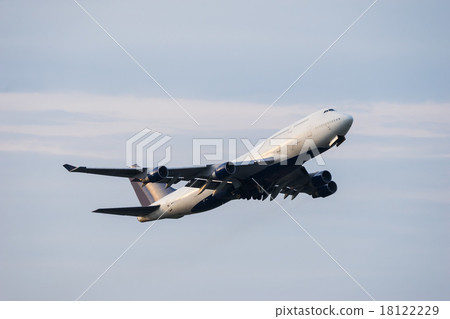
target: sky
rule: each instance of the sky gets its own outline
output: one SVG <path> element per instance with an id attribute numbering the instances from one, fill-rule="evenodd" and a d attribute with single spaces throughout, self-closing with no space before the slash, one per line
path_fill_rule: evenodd
<path id="1" fill-rule="evenodd" d="M 277 202 L 236 200 L 211 211 L 174 220 L 160 220 L 82 296 L 81 300 L 370 300 L 369 293 L 375 300 L 450 300 L 449 208 L 450 153 L 448 147 L 450 111 L 449 3 L 445 1 L 379 0 L 340 38 L 342 34 L 374 1 L 224 1 L 77 1 L 68 0 L 37 2 L 0 0 L 0 300 L 76 300 L 151 223 L 139 223 L 133 218 L 89 213 L 98 207 L 135 206 L 139 203 L 128 181 L 111 177 L 70 174 L 61 166 L 66 163 L 96 167 L 126 167 L 125 141 L 146 127 L 171 136 L 172 159 L 168 166 L 188 166 L 192 165 L 192 138 L 250 139 L 253 143 L 319 109 L 330 106 L 355 117 L 345 143 L 324 153 L 325 168 L 312 161 L 305 166 L 309 171 L 328 169 L 339 186 L 337 193 L 323 200 L 300 195 L 294 200 L 277 198 Z M 281 94 L 304 72 L 303 76 L 280 98 Z M 272 103 L 273 105 L 255 124 L 251 125 Z M 285 210 L 303 227 L 295 224 Z"/>

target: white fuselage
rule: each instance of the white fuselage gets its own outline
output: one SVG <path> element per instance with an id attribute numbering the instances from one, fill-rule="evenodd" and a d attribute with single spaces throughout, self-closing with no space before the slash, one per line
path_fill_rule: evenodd
<path id="1" fill-rule="evenodd" d="M 260 143 L 247 153 L 239 157 L 233 162 L 237 163 L 271 159 L 271 164 L 281 163 L 293 158 L 304 158 L 309 159 L 328 149 L 334 145 L 339 137 L 344 137 L 352 125 L 353 119 L 350 115 L 337 112 L 332 109 L 325 109 L 316 112 L 279 131 L 264 141 Z M 197 205 L 213 194 L 214 190 L 206 189 L 200 192 L 198 188 L 184 186 L 153 203 L 151 206 L 160 205 L 157 210 L 146 216 L 138 217 L 138 220 L 142 222 L 160 219 L 164 216 L 164 218 L 176 218 L 184 215 L 193 214 L 192 209 Z M 266 169 L 269 165 L 260 165 L 260 171 Z M 296 164 L 302 165 L 303 161 Z"/>

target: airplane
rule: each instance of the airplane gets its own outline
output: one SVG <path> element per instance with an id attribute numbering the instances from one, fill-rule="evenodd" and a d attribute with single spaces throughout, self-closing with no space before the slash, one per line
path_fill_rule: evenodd
<path id="1" fill-rule="evenodd" d="M 345 136 L 353 124 L 353 116 L 338 112 L 331 107 L 313 113 L 308 116 L 277 132 L 267 139 L 255 145 L 253 149 L 232 161 L 222 163 L 180 168 L 169 168 L 162 166 L 151 168 L 130 167 L 126 168 L 98 168 L 76 167 L 68 164 L 62 165 L 70 172 L 94 174 L 128 178 L 142 206 L 135 207 L 101 208 L 92 212 L 119 215 L 134 216 L 141 222 L 153 221 L 161 219 L 176 219 L 188 215 L 204 212 L 218 207 L 234 199 L 248 199 L 264 200 L 268 197 L 272 200 L 282 193 L 285 199 L 290 195 L 292 200 L 301 192 L 316 198 L 328 197 L 336 192 L 337 186 L 329 171 L 325 170 L 312 173 L 308 173 L 303 164 L 333 147 L 341 144 L 346 140 Z M 181 181 L 188 183 L 176 190 L 171 186 Z"/>

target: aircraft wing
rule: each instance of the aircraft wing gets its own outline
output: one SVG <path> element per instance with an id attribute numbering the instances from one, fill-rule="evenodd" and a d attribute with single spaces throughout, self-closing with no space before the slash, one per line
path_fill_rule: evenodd
<path id="1" fill-rule="evenodd" d="M 250 196 L 254 199 L 263 199 L 270 197 L 271 200 L 275 198 L 280 194 L 283 194 L 285 199 L 290 195 L 292 200 L 300 193 L 308 194 L 314 198 L 319 197 L 326 197 L 335 193 L 337 189 L 337 185 L 332 179 L 331 173 L 326 170 L 312 173 L 308 173 L 306 169 L 302 166 L 290 171 L 286 174 L 282 174 L 278 176 L 271 176 L 267 179 L 265 175 L 255 176 L 252 180 L 255 184 L 254 189 L 258 189 L 259 195 L 250 187 Z M 245 194 L 246 198 L 248 198 L 249 194 Z"/>
<path id="2" fill-rule="evenodd" d="M 168 171 L 168 177 L 164 179 L 163 179 L 159 182 L 163 183 L 167 182 L 174 178 L 178 178 L 179 180 L 188 181 L 197 178 L 205 178 L 205 177 L 211 169 L 212 165 L 209 165 L 205 166 L 191 167 L 173 168 L 169 168 Z"/>
<path id="3" fill-rule="evenodd" d="M 167 174 L 150 182 L 166 183 L 169 186 L 180 181 L 184 181 L 207 180 L 212 179 L 212 174 L 227 163 L 222 164 L 175 168 L 165 168 Z M 68 164 L 62 165 L 70 172 L 93 174 L 129 178 L 133 181 L 142 181 L 149 173 L 151 174 L 156 169 L 146 168 L 90 168 L 83 166 L 78 167 Z M 233 164 L 232 165 L 234 171 L 233 178 L 238 179 L 244 179 L 263 169 L 274 162 L 273 158 L 269 158 L 256 161 L 250 161 Z M 226 179 L 225 177 L 215 176 L 214 180 L 219 182 Z"/>
<path id="4" fill-rule="evenodd" d="M 89 168 L 81 166 L 77 167 L 69 164 L 65 164 L 64 167 L 70 172 L 75 172 L 93 174 L 111 176 L 131 178 L 143 173 L 143 171 L 135 168 L 122 168 L 116 169 L 118 168 Z"/>
<path id="5" fill-rule="evenodd" d="M 166 188 L 180 181 L 188 181 L 186 186 L 199 188 L 201 193 L 205 189 L 224 190 L 229 184 L 233 185 L 233 194 L 239 198 L 254 199 L 264 199 L 268 197 L 272 199 L 281 194 L 285 197 L 292 196 L 292 200 L 300 193 L 305 193 L 314 197 L 326 197 L 336 192 L 337 186 L 335 182 L 331 180 L 331 174 L 327 171 L 315 172 L 310 174 L 302 165 L 297 167 L 274 165 L 270 158 L 263 162 L 255 161 L 231 164 L 227 163 L 194 167 L 164 168 L 162 176 L 159 168 L 152 169 L 146 168 L 88 168 L 83 166 L 77 167 L 67 164 L 63 165 L 68 171 L 74 172 L 113 176 L 129 178 L 132 182 L 155 183 L 161 183 L 166 184 Z M 144 208 L 122 208 L 100 209 L 94 212 L 113 214 L 137 216 L 149 215 Z M 226 173 L 227 165 L 232 165 L 228 168 L 233 169 L 233 174 Z M 149 207 L 145 209 L 154 209 Z"/>
<path id="6" fill-rule="evenodd" d="M 168 168 L 168 177 L 159 181 L 162 183 L 166 183 L 176 178 L 180 180 L 188 181 L 192 181 L 198 179 L 203 180 L 207 180 L 211 178 L 211 174 L 220 166 L 218 165 L 207 165 L 205 166 L 192 167 L 172 168 Z M 269 158 L 256 161 L 249 161 L 243 162 L 233 163 L 235 172 L 234 171 L 233 177 L 239 179 L 244 179 L 254 174 L 267 166 L 263 165 L 270 165 L 274 162 L 273 158 Z M 214 178 L 215 181 L 221 181 L 221 178 Z"/>
<path id="7" fill-rule="evenodd" d="M 134 182 L 140 181 L 147 176 L 147 174 L 153 169 L 145 168 L 140 169 L 138 168 L 90 168 L 83 166 L 78 167 L 68 164 L 62 165 L 70 172 L 91 174 L 129 178 Z M 206 166 L 177 168 L 172 168 L 168 170 L 168 174 L 157 181 L 159 183 L 165 183 L 169 186 L 180 181 L 189 181 L 207 178 L 207 174 L 211 171 L 211 165 Z"/>

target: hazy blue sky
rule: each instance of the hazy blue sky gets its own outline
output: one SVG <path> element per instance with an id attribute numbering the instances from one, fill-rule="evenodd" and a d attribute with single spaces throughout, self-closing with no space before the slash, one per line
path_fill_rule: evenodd
<path id="1" fill-rule="evenodd" d="M 450 296 L 450 209 L 449 161 L 450 79 L 450 4 L 446 1 L 380 0 L 254 126 L 249 125 L 374 1 L 229 1 L 225 2 L 197 1 L 78 1 L 158 80 L 199 123 L 198 127 L 72 0 L 62 1 L 0 1 L 0 300 L 72 300 L 78 297 L 150 223 L 140 224 L 133 218 L 91 214 L 95 208 L 139 205 L 127 180 L 108 177 L 68 174 L 61 164 L 125 167 L 125 141 L 145 126 L 172 136 L 173 161 L 168 166 L 191 165 L 191 138 L 247 138 L 258 140 L 320 108 L 331 106 L 354 115 L 354 124 L 343 145 L 324 154 L 327 169 L 331 171 L 340 190 L 327 199 L 314 199 L 299 195 L 294 201 L 278 199 L 281 204 L 377 300 L 448 300 Z M 160 220 L 82 299 L 91 300 L 368 300 L 368 296 L 273 202 L 235 201 L 212 211 L 175 220 Z M 314 163 L 307 164 L 308 170 L 318 169 Z"/>

